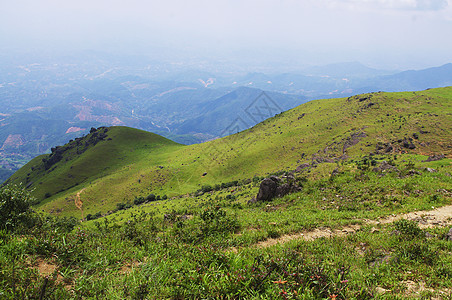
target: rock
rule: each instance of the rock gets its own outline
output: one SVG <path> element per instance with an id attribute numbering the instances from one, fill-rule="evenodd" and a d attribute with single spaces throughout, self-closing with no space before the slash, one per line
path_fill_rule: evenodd
<path id="1" fill-rule="evenodd" d="M 277 187 L 276 195 L 279 197 L 281 197 L 290 193 L 291 189 L 291 185 L 287 183 L 285 183 Z"/>
<path id="2" fill-rule="evenodd" d="M 378 166 L 371 170 L 377 172 L 395 171 L 397 171 L 399 170 L 395 167 L 391 165 L 386 161 L 382 161 Z"/>
<path id="3" fill-rule="evenodd" d="M 284 178 L 279 178 L 275 176 L 270 176 L 269 178 L 265 178 L 261 183 L 257 196 L 249 201 L 248 203 L 253 203 L 259 201 L 269 201 L 276 197 L 281 197 L 294 192 L 301 191 L 301 187 L 294 183 L 294 177 L 290 175 L 282 177 Z"/>
<path id="4" fill-rule="evenodd" d="M 258 202 L 257 201 L 255 197 L 254 197 L 247 202 L 249 204 L 251 204 Z"/>
<path id="5" fill-rule="evenodd" d="M 339 175 L 340 173 L 338 169 L 339 168 L 335 168 L 332 172 L 330 176 L 333 177 Z"/>
<path id="6" fill-rule="evenodd" d="M 433 235 L 428 232 L 425 232 L 425 237 L 428 239 L 430 239 L 434 237 Z"/>
<path id="7" fill-rule="evenodd" d="M 403 142 L 402 140 L 402 145 L 404 148 L 411 149 L 415 149 L 416 147 L 412 142 L 412 138 L 406 139 L 408 138 L 404 138 Z"/>
<path id="8" fill-rule="evenodd" d="M 269 178 L 277 183 L 278 183 L 282 180 L 280 178 L 274 175 L 271 175 Z"/>
<path id="9" fill-rule="evenodd" d="M 437 161 L 445 158 L 445 155 L 430 155 L 427 159 L 422 162 L 426 162 Z"/>
<path id="10" fill-rule="evenodd" d="M 431 173 L 437 172 L 437 170 L 432 168 L 427 167 L 425 170 Z"/>
<path id="11" fill-rule="evenodd" d="M 256 197 L 256 201 L 268 201 L 275 197 L 278 185 L 276 180 L 273 180 L 273 178 L 266 178 L 261 182 L 260 187 L 258 193 Z"/>
<path id="12" fill-rule="evenodd" d="M 446 240 L 451 241 L 452 241 L 452 229 L 451 227 L 449 231 L 446 235 Z"/>
<path id="13" fill-rule="evenodd" d="M 418 171 L 414 170 L 409 170 L 407 175 L 410 176 L 416 175 L 420 175 L 422 174 Z"/>

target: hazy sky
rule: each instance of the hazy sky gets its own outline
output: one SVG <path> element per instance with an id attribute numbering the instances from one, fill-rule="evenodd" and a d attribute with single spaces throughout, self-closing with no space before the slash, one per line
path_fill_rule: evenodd
<path id="1" fill-rule="evenodd" d="M 406 68 L 420 68 L 452 62 L 452 0 L 249 0 L 164 0 L 158 1 L 122 0 L 0 0 L 0 50 L 11 47 L 22 48 L 94 49 L 108 51 L 125 51 L 129 53 L 139 53 L 169 49 L 182 53 L 204 55 L 217 59 L 237 59 L 258 58 L 275 61 L 295 61 L 306 64 L 319 64 L 346 61 L 360 61 L 373 67 Z"/>

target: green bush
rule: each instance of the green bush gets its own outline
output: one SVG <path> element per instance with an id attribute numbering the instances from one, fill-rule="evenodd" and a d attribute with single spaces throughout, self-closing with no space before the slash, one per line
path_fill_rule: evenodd
<path id="1" fill-rule="evenodd" d="M 15 231 L 21 228 L 29 228 L 33 226 L 36 220 L 35 216 L 30 208 L 31 204 L 36 200 L 20 185 L 6 185 L 0 189 L 0 229 L 4 229 L 8 231 Z"/>
<path id="2" fill-rule="evenodd" d="M 232 216 L 228 216 L 226 212 L 218 206 L 210 206 L 201 212 L 200 217 L 202 222 L 200 227 L 201 231 L 204 236 L 208 236 L 225 233 L 232 233 L 237 231 L 240 228 L 237 218 Z"/>
<path id="3" fill-rule="evenodd" d="M 150 194 L 146 197 L 146 201 L 150 202 L 151 201 L 155 201 L 156 200 L 156 196 L 154 194 Z"/>
<path id="4" fill-rule="evenodd" d="M 146 200 L 146 199 L 142 197 L 138 197 L 134 199 L 134 205 L 139 205 L 145 202 Z"/>
<path id="5" fill-rule="evenodd" d="M 212 191 L 213 189 L 211 185 L 205 185 L 201 187 L 201 191 L 204 193 Z"/>
<path id="6" fill-rule="evenodd" d="M 394 223 L 395 229 L 399 231 L 403 237 L 408 237 L 412 238 L 421 236 L 422 235 L 422 231 L 419 227 L 417 222 L 410 220 L 404 219 L 402 219 L 395 222 Z"/>

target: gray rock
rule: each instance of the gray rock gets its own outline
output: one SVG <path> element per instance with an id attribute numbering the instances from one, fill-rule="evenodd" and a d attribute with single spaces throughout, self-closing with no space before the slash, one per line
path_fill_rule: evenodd
<path id="1" fill-rule="evenodd" d="M 300 172 L 305 169 L 309 167 L 310 167 L 310 165 L 306 163 L 300 165 L 296 168 L 296 172 Z"/>
<path id="2" fill-rule="evenodd" d="M 266 178 L 261 182 L 258 194 L 256 197 L 256 201 L 268 201 L 275 197 L 278 185 L 276 180 L 274 179 L 276 178 Z M 274 177 L 276 176 L 271 176 Z"/>
<path id="3" fill-rule="evenodd" d="M 452 229 L 451 227 L 448 233 L 447 232 L 446 238 L 447 240 L 452 241 Z"/>
<path id="4" fill-rule="evenodd" d="M 425 237 L 428 239 L 430 239 L 434 237 L 433 235 L 428 232 L 425 232 Z"/>
<path id="5" fill-rule="evenodd" d="M 271 176 L 268 178 L 266 178 L 261 182 L 257 196 L 249 201 L 248 203 L 252 203 L 260 201 L 269 201 L 276 197 L 281 197 L 294 192 L 301 191 L 301 187 L 294 183 L 294 177 L 290 175 L 282 177 L 284 178 L 279 178 L 275 176 Z"/>
<path id="6" fill-rule="evenodd" d="M 382 161 L 378 166 L 372 169 L 372 171 L 377 172 L 385 172 L 396 171 L 400 171 L 397 168 L 391 165 L 386 161 Z"/>
<path id="7" fill-rule="evenodd" d="M 432 168 L 427 167 L 426 170 L 427 171 L 431 173 L 436 172 L 437 172 L 437 170 Z"/>
<path id="8" fill-rule="evenodd" d="M 423 162 L 426 162 L 437 161 L 445 158 L 445 155 L 431 155 Z"/>

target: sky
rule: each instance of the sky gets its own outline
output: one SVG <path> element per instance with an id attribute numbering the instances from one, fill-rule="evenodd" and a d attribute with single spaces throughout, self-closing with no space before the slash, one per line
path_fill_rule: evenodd
<path id="1" fill-rule="evenodd" d="M 34 0 L 0 0 L 0 51 L 18 50 L 39 51 L 43 49 L 116 51 L 129 54 L 144 53 L 159 55 L 176 53 L 179 58 L 197 56 L 220 60 L 276 62 L 311 65 L 350 61 L 358 61 L 375 68 L 404 69 L 418 69 L 452 62 L 452 0 L 189 0 Z"/>

